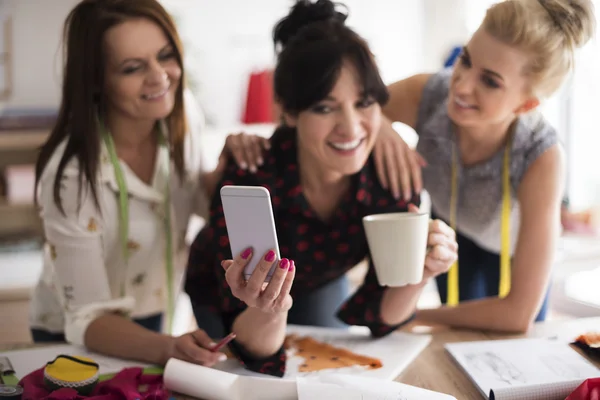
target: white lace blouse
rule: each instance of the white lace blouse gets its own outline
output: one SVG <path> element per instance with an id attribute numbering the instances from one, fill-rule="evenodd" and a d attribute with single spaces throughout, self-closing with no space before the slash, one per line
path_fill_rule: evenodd
<path id="1" fill-rule="evenodd" d="M 91 194 L 84 189 L 78 206 L 78 163 L 73 159 L 65 168 L 61 184 L 61 197 L 66 216 L 61 213 L 53 200 L 53 186 L 58 164 L 65 148 L 64 142 L 55 152 L 43 173 L 38 189 L 38 198 L 46 239 L 43 272 L 33 294 L 30 318 L 30 327 L 43 329 L 53 333 L 65 333 L 68 342 L 83 345 L 85 331 L 90 323 L 105 312 L 120 312 L 135 318 L 141 318 L 165 312 L 167 307 L 166 241 L 164 225 L 164 203 L 169 158 L 167 149 L 162 146 L 158 147 L 154 174 L 150 186 L 140 180 L 124 162 L 120 162 L 129 195 L 129 234 L 127 240 L 129 259 L 125 262 L 119 227 L 119 192 L 114 171 L 106 147 L 102 144 L 97 185 L 100 209 L 96 208 Z M 184 246 L 184 235 L 192 212 L 205 217 L 208 207 L 203 185 L 201 184 L 199 170 L 189 172 L 183 184 L 174 172 L 174 166 L 170 164 L 171 219 L 175 254 L 181 257 Z M 185 263 L 176 261 L 173 293 L 177 293 Z M 190 134 L 186 147 L 198 145 L 197 134 Z M 199 128 L 199 120 L 188 116 L 193 127 Z"/>

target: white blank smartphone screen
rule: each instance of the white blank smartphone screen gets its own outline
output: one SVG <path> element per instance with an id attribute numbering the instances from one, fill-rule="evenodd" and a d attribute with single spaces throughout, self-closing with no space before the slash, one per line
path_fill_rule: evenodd
<path id="1" fill-rule="evenodd" d="M 268 250 L 274 249 L 276 253 L 276 260 L 280 259 L 273 214 L 269 192 L 264 187 L 224 186 L 221 190 L 221 196 L 223 208 L 233 258 L 235 258 L 249 246 L 253 247 L 253 256 L 245 271 L 246 278 L 248 278 L 260 260 Z M 270 278 L 274 268 L 269 273 Z"/>

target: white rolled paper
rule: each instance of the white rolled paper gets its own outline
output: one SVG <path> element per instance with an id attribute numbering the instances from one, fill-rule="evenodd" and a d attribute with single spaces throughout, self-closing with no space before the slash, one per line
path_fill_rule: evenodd
<path id="1" fill-rule="evenodd" d="M 291 380 L 275 379 L 268 377 L 259 377 L 243 376 L 211 368 L 204 367 L 176 359 L 170 359 L 166 364 L 163 376 L 165 386 L 171 391 L 206 400 L 297 400 L 297 389 L 296 382 Z"/>
<path id="2" fill-rule="evenodd" d="M 180 360 L 171 358 L 167 363 L 164 370 L 163 378 L 165 386 L 172 391 L 206 400 L 229 400 L 237 398 L 237 388 L 236 383 L 239 376 L 225 372 L 197 365 Z"/>

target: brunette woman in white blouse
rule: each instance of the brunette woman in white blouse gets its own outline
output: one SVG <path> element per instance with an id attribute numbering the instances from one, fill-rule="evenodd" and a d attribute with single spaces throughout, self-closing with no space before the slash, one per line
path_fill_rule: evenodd
<path id="1" fill-rule="evenodd" d="M 225 354 L 211 352 L 212 340 L 200 329 L 177 338 L 161 333 L 161 327 L 171 327 L 175 296 L 181 271 L 176 271 L 174 258 L 183 245 L 184 233 L 192 212 L 206 217 L 206 193 L 212 191 L 220 172 L 198 173 L 185 166 L 189 152 L 184 105 L 184 74 L 180 41 L 173 22 L 157 0 L 82 0 L 67 17 L 64 35 L 66 54 L 61 107 L 57 123 L 41 152 L 36 168 L 37 199 L 44 225 L 46 240 L 43 273 L 33 295 L 30 326 L 35 342 L 68 341 L 101 353 L 163 365 L 171 357 L 211 366 Z M 250 136 L 250 143 L 260 143 L 260 139 Z M 247 159 L 249 165 L 256 161 Z"/>

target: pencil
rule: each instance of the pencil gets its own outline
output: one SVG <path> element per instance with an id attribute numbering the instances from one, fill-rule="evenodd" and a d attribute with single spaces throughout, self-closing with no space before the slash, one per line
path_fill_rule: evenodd
<path id="1" fill-rule="evenodd" d="M 232 332 L 233 333 L 231 333 L 219 341 L 211 350 L 212 352 L 216 352 L 226 345 L 236 337 L 236 334 Z"/>

